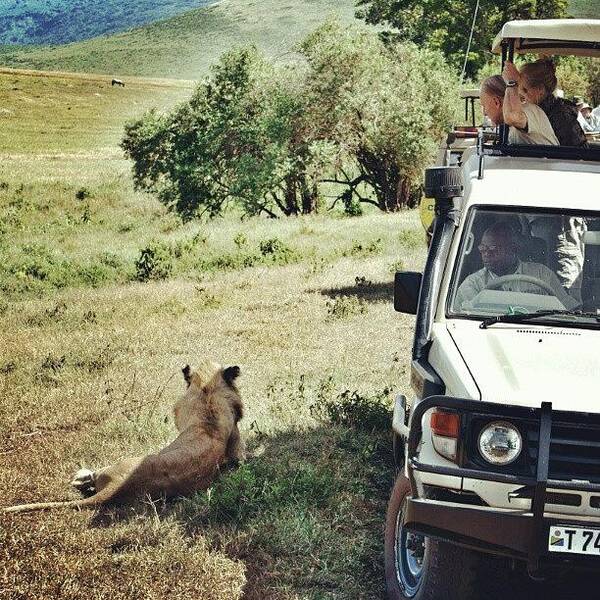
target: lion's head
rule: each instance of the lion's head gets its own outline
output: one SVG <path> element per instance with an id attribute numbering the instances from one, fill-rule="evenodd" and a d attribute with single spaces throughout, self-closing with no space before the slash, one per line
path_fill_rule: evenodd
<path id="1" fill-rule="evenodd" d="M 236 385 L 236 380 L 240 374 L 239 366 L 231 366 L 224 368 L 220 365 L 211 361 L 203 361 L 194 370 L 187 364 L 182 370 L 183 376 L 187 386 L 185 393 L 175 406 L 175 422 L 178 430 L 182 431 L 191 425 L 202 423 L 212 429 L 223 426 L 230 416 L 234 424 L 242 418 L 243 414 L 241 398 Z"/>

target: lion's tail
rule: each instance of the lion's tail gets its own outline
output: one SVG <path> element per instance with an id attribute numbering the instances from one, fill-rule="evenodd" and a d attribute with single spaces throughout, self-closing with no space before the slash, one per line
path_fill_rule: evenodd
<path id="1" fill-rule="evenodd" d="M 0 514 L 14 513 L 44 510 L 56 508 L 82 508 L 96 506 L 107 502 L 113 495 L 113 491 L 105 488 L 98 493 L 88 498 L 68 501 L 43 502 L 19 505 L 8 507 L 0 508 Z"/>

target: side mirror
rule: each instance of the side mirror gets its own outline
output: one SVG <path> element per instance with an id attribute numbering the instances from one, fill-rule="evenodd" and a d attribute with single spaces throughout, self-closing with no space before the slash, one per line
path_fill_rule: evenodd
<path id="1" fill-rule="evenodd" d="M 408 314 L 416 314 L 422 278 L 422 273 L 418 272 L 398 272 L 395 274 L 394 287 L 394 308 L 396 311 Z"/>

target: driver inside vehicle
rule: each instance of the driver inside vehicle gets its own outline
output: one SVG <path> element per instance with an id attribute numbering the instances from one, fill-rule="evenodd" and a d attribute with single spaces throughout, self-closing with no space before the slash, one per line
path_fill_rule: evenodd
<path id="1" fill-rule="evenodd" d="M 483 264 L 483 268 L 467 276 L 458 288 L 454 302 L 454 309 L 459 310 L 467 308 L 473 299 L 482 291 L 491 287 L 504 291 L 554 295 L 568 310 L 573 308 L 579 303 L 568 295 L 554 272 L 544 265 L 536 262 L 527 262 L 519 260 L 518 251 L 518 241 L 515 231 L 508 223 L 500 221 L 495 223 L 484 232 L 478 248 Z M 498 286 L 494 285 L 494 280 L 504 276 L 512 276 L 502 283 L 498 282 Z"/>

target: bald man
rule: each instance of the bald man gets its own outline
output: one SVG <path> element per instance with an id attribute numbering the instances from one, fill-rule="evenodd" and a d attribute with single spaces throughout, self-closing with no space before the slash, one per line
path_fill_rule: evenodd
<path id="1" fill-rule="evenodd" d="M 549 285 L 553 291 L 555 297 L 568 309 L 572 309 L 577 305 L 577 301 L 567 294 L 555 273 L 543 264 L 532 262 L 523 262 L 518 258 L 517 249 L 517 242 L 514 230 L 506 223 L 500 222 L 493 225 L 485 231 L 478 247 L 483 263 L 483 268 L 467 277 L 458 288 L 454 302 L 454 309 L 459 310 L 469 303 L 496 278 L 506 275 L 517 274 L 533 277 Z M 502 284 L 498 289 L 506 291 L 540 294 L 548 294 L 541 288 L 530 282 L 515 280 Z"/>

